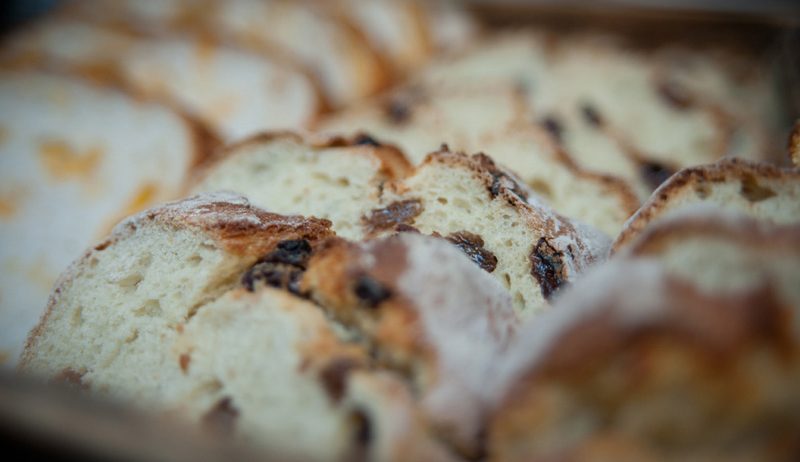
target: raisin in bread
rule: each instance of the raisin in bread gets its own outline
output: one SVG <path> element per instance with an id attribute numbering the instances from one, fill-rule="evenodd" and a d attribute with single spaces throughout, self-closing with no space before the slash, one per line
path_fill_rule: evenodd
<path id="1" fill-rule="evenodd" d="M 196 163 L 202 161 L 216 144 L 203 127 L 183 114 L 161 104 L 135 97 L 118 89 L 104 88 L 75 77 L 34 72 L 2 71 L 0 75 L 0 105 L 8 110 L 0 111 L 0 242 L 0 264 L 4 268 L 0 284 L 0 322 L 5 326 L 0 344 L 0 356 L 12 363 L 21 351 L 25 336 L 41 314 L 55 279 L 73 258 L 123 216 L 177 195 Z"/>
<path id="2" fill-rule="evenodd" d="M 343 340 L 317 307 L 281 289 L 257 286 L 246 275 L 259 260 L 290 267 L 332 233 L 329 221 L 271 214 L 251 206 L 241 197 L 222 194 L 195 197 L 147 211 L 120 224 L 108 239 L 87 252 L 63 276 L 53 293 L 47 313 L 31 334 L 22 360 L 21 371 L 41 377 L 74 382 L 91 393 L 105 395 L 154 411 L 171 413 L 195 425 L 228 434 L 247 444 L 309 460 L 349 460 L 360 456 L 373 460 L 402 460 L 407 457 L 451 460 L 439 445 L 427 437 L 424 421 L 417 415 L 406 386 L 390 373 L 370 373 L 366 348 Z"/>
<path id="3" fill-rule="evenodd" d="M 430 152 L 445 142 L 451 149 L 469 152 L 484 152 L 519 175 L 524 182 L 561 213 L 584 221 L 611 235 L 616 235 L 624 222 L 637 208 L 639 201 L 632 189 L 621 179 L 584 170 L 543 130 L 528 119 L 528 110 L 518 91 L 505 86 L 472 90 L 439 90 L 431 93 L 413 86 L 395 91 L 386 97 L 370 104 L 334 115 L 321 123 L 318 128 L 324 131 L 354 133 L 365 131 L 378 138 L 399 146 L 413 162 L 418 163 Z"/>
<path id="4" fill-rule="evenodd" d="M 191 188 L 194 192 L 228 190 L 244 194 L 255 204 L 273 212 L 289 214 L 295 213 L 329 219 L 338 235 L 355 240 L 363 238 L 361 218 L 365 211 L 378 207 L 381 188 L 384 183 L 407 175 L 411 168 L 402 153 L 388 146 L 375 146 L 375 142 L 367 137 L 344 138 L 306 137 L 290 133 L 271 133 L 254 137 L 227 148 L 218 160 L 205 167 Z"/>
<path id="5" fill-rule="evenodd" d="M 231 190 L 250 198 L 255 204 L 271 211 L 317 216 L 332 220 L 337 233 L 356 240 L 411 230 L 448 237 L 459 243 L 459 235 L 474 236 L 461 245 L 465 248 L 477 247 L 497 261 L 483 266 L 512 293 L 515 306 L 525 317 L 545 308 L 548 300 L 562 285 L 574 280 L 583 269 L 604 256 L 608 239 L 595 229 L 566 219 L 535 199 L 515 176 L 498 166 L 485 155 L 468 156 L 444 150 L 432 154 L 411 173 L 396 169 L 392 175 L 381 175 L 380 146 L 368 137 L 368 146 L 345 146 L 333 149 L 315 149 L 313 141 L 307 142 L 290 135 L 277 136 L 266 135 L 265 141 L 256 139 L 243 143 L 244 149 L 233 149 L 210 167 L 203 178 L 193 186 L 192 191 Z M 295 178 L 297 171 L 307 172 L 312 182 Z"/>
<path id="6" fill-rule="evenodd" d="M 517 320 L 508 294 L 503 287 L 446 240 L 409 233 L 397 235 L 360 244 L 339 240 L 327 242 L 310 260 L 301 284 L 302 289 L 332 317 L 351 329 L 377 352 L 378 360 L 406 372 L 418 393 L 422 408 L 440 434 L 461 452 L 473 456 L 478 456 L 488 402 L 484 383 L 497 357 L 503 353 L 512 339 Z M 471 249 L 473 259 L 479 256 L 480 249 Z"/>
<path id="7" fill-rule="evenodd" d="M 122 80 L 146 95 L 175 102 L 191 111 L 229 139 L 240 138 L 264 129 L 291 129 L 309 125 L 321 108 L 321 101 L 311 78 L 286 61 L 265 54 L 224 46 L 209 39 L 175 35 L 139 36 L 101 24 L 63 18 L 41 21 L 18 33 L 4 44 L 3 55 L 10 62 L 21 61 L 69 67 L 83 72 L 93 78 Z"/>
<path id="8" fill-rule="evenodd" d="M 712 164 L 685 169 L 676 174 L 654 192 L 652 196 L 629 220 L 613 245 L 614 252 L 625 246 L 652 223 L 691 205 L 704 205 L 710 208 L 723 208 L 776 224 L 796 223 L 800 221 L 800 172 L 796 169 L 783 168 L 764 163 L 756 163 L 731 157 Z"/>
<path id="9" fill-rule="evenodd" d="M 798 333 L 790 328 L 800 313 L 780 298 L 768 279 L 753 287 L 734 287 L 709 294 L 699 290 L 689 281 L 673 278 L 655 261 L 615 261 L 579 282 L 573 291 L 562 296 L 556 309 L 519 331 L 519 342 L 506 356 L 498 376 L 504 377 L 489 432 L 489 457 L 490 461 L 572 460 L 591 461 L 749 460 L 790 461 L 797 454 L 800 425 L 800 396 L 796 391 L 800 373 Z"/>

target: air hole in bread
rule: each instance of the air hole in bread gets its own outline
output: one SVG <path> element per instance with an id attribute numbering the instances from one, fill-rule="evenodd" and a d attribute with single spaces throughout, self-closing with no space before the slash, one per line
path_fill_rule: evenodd
<path id="1" fill-rule="evenodd" d="M 150 299 L 145 302 L 143 306 L 134 310 L 134 315 L 140 317 L 144 316 L 151 317 L 156 317 L 162 314 L 161 304 L 160 304 L 159 300 L 154 299 Z"/>
<path id="2" fill-rule="evenodd" d="M 502 280 L 504 285 L 506 289 L 510 289 L 511 285 L 511 279 L 509 274 L 507 273 L 503 273 L 503 278 Z"/>
<path id="3" fill-rule="evenodd" d="M 741 183 L 741 187 L 740 191 L 741 195 L 751 202 L 759 202 L 770 198 L 776 196 L 775 191 L 770 188 L 760 185 L 754 176 L 747 174 L 743 176 Z"/>
<path id="4" fill-rule="evenodd" d="M 348 178 L 342 177 L 341 177 L 337 179 L 337 182 L 339 186 L 346 187 L 350 186 L 350 182 Z"/>
<path id="5" fill-rule="evenodd" d="M 694 186 L 694 191 L 698 198 L 703 199 L 707 198 L 711 192 L 709 185 L 702 181 Z"/>
<path id="6" fill-rule="evenodd" d="M 125 289 L 135 289 L 141 282 L 144 278 L 143 274 L 136 272 L 138 273 L 133 273 L 126 276 L 122 278 L 117 281 L 117 285 Z"/>
<path id="7" fill-rule="evenodd" d="M 461 198 L 455 198 L 452 203 L 456 207 L 461 209 L 465 211 L 470 211 L 470 206 L 468 202 L 465 199 Z"/>
<path id="8" fill-rule="evenodd" d="M 79 326 L 83 324 L 83 319 L 82 315 L 83 311 L 83 306 L 78 306 L 73 310 L 72 315 L 70 319 L 71 324 L 73 328 Z"/>
<path id="9" fill-rule="evenodd" d="M 199 266 L 201 262 L 202 264 L 203 258 L 203 257 L 198 254 L 194 254 L 187 259 L 187 262 L 190 266 L 194 267 Z"/>
<path id="10" fill-rule="evenodd" d="M 97 264 L 98 266 L 99 261 L 96 257 L 92 257 L 89 261 L 89 267 L 92 269 L 96 268 Z"/>
<path id="11" fill-rule="evenodd" d="M 137 329 L 133 329 L 129 335 L 125 338 L 124 343 L 129 344 L 134 342 L 135 341 L 139 338 L 139 330 Z"/>
<path id="12" fill-rule="evenodd" d="M 546 198 L 551 199 L 553 195 L 552 191 L 549 185 L 545 182 L 537 179 L 530 180 L 528 184 L 534 191 Z"/>
<path id="13" fill-rule="evenodd" d="M 438 197 L 436 201 L 443 205 L 444 205 L 448 204 L 448 200 L 446 198 L 442 197 Z"/>

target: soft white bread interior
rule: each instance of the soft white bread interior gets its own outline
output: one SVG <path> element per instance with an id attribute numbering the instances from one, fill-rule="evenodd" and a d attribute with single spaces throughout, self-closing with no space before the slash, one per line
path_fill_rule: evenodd
<path id="1" fill-rule="evenodd" d="M 657 221 L 689 207 L 701 206 L 710 209 L 721 209 L 749 216 L 768 223 L 785 224 L 800 222 L 800 170 L 780 167 L 765 163 L 757 163 L 735 158 L 721 160 L 713 164 L 687 168 L 677 173 L 655 191 L 651 197 L 629 220 L 613 245 L 613 250 L 617 251 L 635 239 L 638 234 Z"/>
<path id="2" fill-rule="evenodd" d="M 13 360 L 21 351 L 25 336 L 42 313 L 56 278 L 69 263 L 121 217 L 177 195 L 196 163 L 202 160 L 214 145 L 204 129 L 189 119 L 165 106 L 130 96 L 122 91 L 99 87 L 77 78 L 33 72 L 2 71 L 0 77 L 0 115 L 0 240 L 0 263 L 4 269 L 0 282 L 0 317 L 4 326 L 0 349 L 4 358 Z"/>
<path id="3" fill-rule="evenodd" d="M 385 182 L 403 177 L 412 169 L 402 153 L 388 146 L 375 146 L 375 141 L 365 137 L 356 137 L 352 139 L 303 137 L 292 133 L 271 133 L 254 137 L 227 148 L 216 161 L 208 165 L 191 187 L 194 192 L 229 190 L 245 195 L 256 205 L 276 213 L 308 215 L 331 220 L 337 235 L 356 240 L 364 237 L 361 220 L 365 212 L 378 206 L 380 192 Z"/>

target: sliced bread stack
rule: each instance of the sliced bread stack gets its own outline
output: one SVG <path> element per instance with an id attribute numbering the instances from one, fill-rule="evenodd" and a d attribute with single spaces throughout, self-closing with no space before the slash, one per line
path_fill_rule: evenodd
<path id="1" fill-rule="evenodd" d="M 639 201 L 633 190 L 622 179 L 593 173 L 579 166 L 549 135 L 547 131 L 529 119 L 529 110 L 519 90 L 503 86 L 435 91 L 413 86 L 395 92 L 373 103 L 341 113 L 322 122 L 317 128 L 330 133 L 363 131 L 383 141 L 395 144 L 405 152 L 413 163 L 418 163 L 443 143 L 453 150 L 468 152 L 485 152 L 500 164 L 512 170 L 537 194 L 559 212 L 597 227 L 610 236 L 618 233 L 624 222 L 636 209 Z"/>
<path id="2" fill-rule="evenodd" d="M 22 363 L 22 371 L 52 380 L 71 383 L 93 394 L 107 395 L 148 409 L 169 413 L 196 426 L 228 434 L 251 446 L 309 460 L 461 460 L 454 452 L 479 455 L 487 399 L 480 383 L 495 356 L 509 345 L 516 320 L 508 295 L 498 284 L 442 239 L 407 234 L 358 246 L 333 237 L 328 220 L 275 215 L 251 206 L 242 197 L 221 194 L 199 196 L 146 211 L 119 224 L 111 236 L 78 259 L 60 280 L 41 323 L 31 334 Z M 285 291 L 282 283 L 298 272 L 301 283 Z M 312 296 L 321 308 L 291 293 Z M 448 291 L 454 284 L 460 288 L 457 298 Z"/>
<path id="3" fill-rule="evenodd" d="M 122 28 L 68 18 L 59 18 L 36 23 L 18 33 L 5 43 L 2 53 L 6 62 L 13 64 L 68 68 L 82 73 L 88 77 L 114 83 L 121 81 L 145 95 L 179 104 L 203 120 L 229 140 L 244 137 L 265 129 L 291 129 L 308 126 L 323 107 L 312 79 L 290 63 L 265 54 L 221 45 L 208 38 L 194 38 L 188 35 L 146 36 L 131 34 Z"/>
<path id="4" fill-rule="evenodd" d="M 309 215 L 330 219 L 336 232 L 351 239 L 371 238 L 406 231 L 437 235 L 450 239 L 502 283 L 513 297 L 515 307 L 524 318 L 546 308 L 548 299 L 590 265 L 605 256 L 606 240 L 602 233 L 561 216 L 536 200 L 518 179 L 482 154 L 470 156 L 445 149 L 432 153 L 414 170 L 407 172 L 407 164 L 397 160 L 398 153 L 367 138 L 357 138 L 348 144 L 336 139 L 320 148 L 291 134 L 246 142 L 229 150 L 207 169 L 192 189 L 196 192 L 230 190 L 250 198 L 257 205 L 273 212 Z M 306 174 L 301 181 L 299 171 Z"/>
<path id="5" fill-rule="evenodd" d="M 82 250 L 109 229 L 118 219 L 155 203 L 175 196 L 195 165 L 207 156 L 216 144 L 201 125 L 166 106 L 132 96 L 120 90 L 101 87 L 66 75 L 2 71 L 0 77 L 0 157 L 0 260 L 3 276 L 0 280 L 0 315 L 4 326 L 0 349 L 4 361 L 15 362 L 25 336 L 41 314 L 55 279 Z"/>

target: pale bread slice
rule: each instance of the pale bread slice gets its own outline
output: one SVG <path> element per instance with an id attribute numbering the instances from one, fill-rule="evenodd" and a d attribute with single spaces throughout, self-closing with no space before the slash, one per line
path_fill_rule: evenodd
<path id="1" fill-rule="evenodd" d="M 481 448 L 487 405 L 485 380 L 498 356 L 503 354 L 513 338 L 517 318 L 512 308 L 510 297 L 504 288 L 446 240 L 409 233 L 359 244 L 339 240 L 326 243 L 310 260 L 301 285 L 318 304 L 335 319 L 352 329 L 377 352 L 378 360 L 406 372 L 419 396 L 422 408 L 440 434 L 466 455 L 477 456 Z"/>
<path id="2" fill-rule="evenodd" d="M 107 240 L 89 251 L 65 273 L 54 292 L 47 314 L 31 335 L 20 367 L 23 372 L 47 379 L 71 382 L 94 394 L 106 395 L 154 412 L 169 413 L 196 426 L 228 434 L 250 446 L 309 460 L 348 460 L 359 457 L 375 460 L 403 460 L 407 457 L 452 460 L 440 446 L 429 438 L 403 382 L 387 373 L 369 373 L 367 352 L 362 346 L 342 340 L 320 310 L 312 304 L 278 289 L 248 285 L 245 276 L 258 259 L 272 257 L 285 263 L 300 257 L 285 245 L 304 241 L 309 250 L 331 234 L 328 221 L 270 214 L 253 207 L 239 196 L 223 194 L 194 197 L 144 212 L 121 223 Z"/>
<path id="3" fill-rule="evenodd" d="M 290 133 L 267 133 L 241 142 L 227 148 L 216 161 L 205 167 L 190 188 L 195 192 L 229 190 L 244 194 L 255 204 L 272 212 L 288 214 L 297 213 L 331 220 L 337 235 L 354 240 L 362 239 L 364 234 L 360 220 L 365 212 L 379 206 L 379 197 L 382 186 L 385 182 L 406 176 L 412 168 L 401 152 L 391 147 L 376 146 L 374 141 L 364 136 L 352 139 L 315 137 L 305 137 Z"/>
<path id="4" fill-rule="evenodd" d="M 266 135 L 264 139 L 247 141 L 223 154 L 190 189 L 196 191 L 232 190 L 249 198 L 257 205 L 271 211 L 329 218 L 340 235 L 356 240 L 415 229 L 426 234 L 435 233 L 458 240 L 458 235 L 474 235 L 467 247 L 479 247 L 497 261 L 485 267 L 512 293 L 515 307 L 526 317 L 547 306 L 546 299 L 555 294 L 560 286 L 576 278 L 583 269 L 604 256 L 608 239 L 600 232 L 586 225 L 571 222 L 537 201 L 515 176 L 499 167 L 486 155 L 469 156 L 444 150 L 432 154 L 415 170 L 407 172 L 407 161 L 397 162 L 398 151 L 378 145 L 372 138 L 362 137 L 338 147 L 318 149 L 313 140 L 305 141 L 294 135 Z M 297 171 L 303 172 L 313 181 L 297 180 Z M 405 167 L 390 169 L 391 161 Z"/>
<path id="5" fill-rule="evenodd" d="M 272 0 L 264 2 L 257 0 L 221 0 L 214 2 L 213 13 L 209 12 L 210 22 L 214 30 L 237 41 L 270 50 L 279 49 L 289 54 L 313 70 L 319 78 L 328 101 L 332 107 L 337 108 L 370 95 L 383 88 L 388 82 L 389 75 L 379 59 L 363 37 L 311 2 L 301 1 Z"/>
<path id="6" fill-rule="evenodd" d="M 549 135 L 529 118 L 529 111 L 519 92 L 507 86 L 428 91 L 410 86 L 367 105 L 337 114 L 323 121 L 317 128 L 325 132 L 356 133 L 362 131 L 400 147 L 414 163 L 419 163 L 427 154 L 445 142 L 453 150 L 468 152 L 485 152 L 499 163 L 513 171 L 529 186 L 560 213 L 583 221 L 598 228 L 612 236 L 617 234 L 625 221 L 638 207 L 638 198 L 625 181 L 610 176 L 596 174 L 581 168 Z"/>
<path id="7" fill-rule="evenodd" d="M 701 204 L 711 207 L 722 208 L 750 216 L 769 223 L 784 224 L 800 222 L 800 171 L 764 163 L 756 163 L 731 157 L 712 164 L 685 169 L 676 174 L 655 191 L 651 197 L 630 219 L 612 246 L 612 251 L 617 251 L 633 241 L 636 236 L 656 221 L 691 205 Z"/>
<path id="8" fill-rule="evenodd" d="M 77 78 L 34 72 L 1 71 L 0 76 L 0 106 L 7 109 L 0 113 L 0 239 L 0 263 L 3 275 L 0 279 L 0 317 L 4 326 L 0 349 L 4 362 L 13 364 L 21 351 L 25 336 L 42 313 L 55 278 L 73 259 L 120 218 L 157 202 L 175 197 L 197 163 L 203 160 L 216 145 L 201 125 L 168 107 L 132 96 L 116 89 L 103 88 Z"/>
<path id="9" fill-rule="evenodd" d="M 512 296 L 514 306 L 521 317 L 526 318 L 548 308 L 549 302 L 562 287 L 571 283 L 588 267 L 604 258 L 608 240 L 600 231 L 564 217 L 536 199 L 528 188 L 512 173 L 498 166 L 487 155 L 479 154 L 471 156 L 442 149 L 427 156 L 411 175 L 404 179 L 386 184 L 380 197 L 380 207 L 364 214 L 363 222 L 367 236 L 378 236 L 405 230 L 416 230 L 425 234 L 438 234 L 451 240 L 503 284 Z"/>
<path id="10" fill-rule="evenodd" d="M 417 69 L 429 59 L 434 50 L 425 16 L 424 7 L 418 2 L 411 0 L 385 0 L 375 1 L 353 0 L 336 0 L 332 2 L 322 0 L 318 3 L 334 8 L 334 11 L 362 32 L 375 50 L 390 62 L 393 71 L 399 76 L 405 75 Z"/>
<path id="11" fill-rule="evenodd" d="M 287 62 L 265 54 L 224 46 L 209 39 L 182 35 L 146 36 L 136 35 L 103 24 L 55 17 L 30 26 L 7 41 L 2 52 L 6 60 L 12 62 L 24 61 L 72 68 L 99 79 L 121 80 L 146 95 L 179 103 L 205 121 L 228 139 L 238 139 L 266 129 L 293 129 L 308 126 L 321 110 L 321 101 L 310 78 Z"/>
<path id="12" fill-rule="evenodd" d="M 519 342 L 508 352 L 496 376 L 502 378 L 497 386 L 498 400 L 489 430 L 488 460 L 501 462 L 557 459 L 594 461 L 749 460 L 789 461 L 798 450 L 796 435 L 800 425 L 800 396 L 796 391 L 800 375 L 799 336 L 788 327 L 800 313 L 778 297 L 768 279 L 753 287 L 735 287 L 711 293 L 700 291 L 689 281 L 672 277 L 656 261 L 615 261 L 586 277 L 560 299 L 557 308 L 519 331 Z M 717 254 L 707 253 L 707 259 L 713 260 Z"/>

